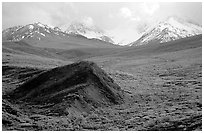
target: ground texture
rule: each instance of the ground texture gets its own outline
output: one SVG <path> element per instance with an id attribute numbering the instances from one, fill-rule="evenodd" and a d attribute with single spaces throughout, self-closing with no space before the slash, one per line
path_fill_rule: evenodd
<path id="1" fill-rule="evenodd" d="M 167 46 L 156 47 L 136 49 L 124 49 L 116 50 L 110 54 L 105 54 L 86 56 L 86 60 L 95 62 L 111 79 L 124 91 L 125 96 L 123 102 L 106 106 L 94 106 L 88 111 L 84 110 L 80 111 L 76 111 L 72 108 L 68 108 L 67 114 L 56 112 L 52 110 L 58 108 L 57 103 L 44 105 L 32 104 L 19 100 L 15 102 L 8 97 L 10 93 L 37 75 L 48 71 L 57 66 L 68 64 L 80 58 L 66 60 L 66 56 L 62 52 L 59 59 L 59 53 L 56 59 L 37 55 L 39 58 L 32 57 L 33 61 L 29 63 L 29 55 L 26 60 L 21 58 L 22 53 L 3 52 L 3 71 L 2 84 L 3 88 L 2 115 L 2 123 L 3 130 L 126 130 L 149 131 L 179 131 L 202 130 L 202 42 L 198 39 L 182 43 L 180 42 L 173 44 L 166 44 Z M 64 105 L 64 102 L 59 103 Z M 90 52 L 89 55 L 94 54 Z M 19 56 L 13 56 L 17 54 Z"/>

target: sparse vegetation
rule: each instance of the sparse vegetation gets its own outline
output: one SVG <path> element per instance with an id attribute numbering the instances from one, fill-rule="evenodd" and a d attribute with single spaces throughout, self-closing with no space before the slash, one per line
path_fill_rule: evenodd
<path id="1" fill-rule="evenodd" d="M 106 55 L 97 56 L 91 51 L 88 60 L 96 62 L 103 70 L 98 67 L 93 67 L 89 70 L 89 66 L 60 67 L 53 69 L 57 64 L 58 58 L 56 62 L 49 61 L 53 64 L 52 67 L 45 67 L 49 58 L 40 62 L 40 66 L 36 65 L 39 62 L 32 61 L 33 65 L 25 67 L 26 63 L 15 65 L 15 60 L 10 60 L 15 54 L 5 58 L 3 57 L 3 81 L 2 79 L 3 91 L 2 118 L 3 130 L 86 130 L 115 130 L 158 131 L 179 131 L 202 130 L 202 44 L 199 39 L 191 41 L 188 37 L 188 42 L 183 43 L 179 41 L 175 44 L 168 43 L 167 49 L 155 46 L 148 47 L 144 46 L 137 49 L 118 49 L 113 52 L 105 52 Z M 86 99 L 82 96 L 88 97 L 102 89 L 99 86 L 104 86 L 109 89 L 115 94 L 115 90 L 122 89 L 125 93 L 124 102 L 117 104 L 112 104 L 105 106 L 94 104 L 91 106 L 88 104 L 83 104 L 83 100 L 90 104 L 90 99 Z M 15 99 L 16 103 L 8 95 L 12 91 L 19 88 L 23 88 L 23 92 Z M 49 99 L 54 98 L 53 102 L 47 102 L 44 104 L 35 104 L 29 101 L 29 97 L 31 101 L 42 97 L 46 101 Z M 67 93 L 70 88 L 75 89 L 86 88 L 90 91 L 80 91 L 77 93 Z M 94 95 L 95 101 L 105 101 L 98 95 Z M 32 82 L 41 76 L 40 82 L 35 83 Z M 99 93 L 104 95 L 110 93 L 108 90 Z M 66 61 L 60 60 L 63 65 L 66 64 Z M 56 94 L 51 96 L 47 97 L 47 94 Z M 109 99 L 113 98 L 113 94 L 107 98 Z M 36 88 L 44 91 L 37 92 Z M 74 104 L 67 104 L 71 100 Z M 27 94 L 27 90 L 31 91 L 32 93 Z M 22 99 L 18 101 L 17 100 L 20 96 Z M 195 43 L 194 47 L 189 46 Z M 65 99 L 55 99 L 63 97 Z M 75 108 L 80 104 L 80 108 Z M 86 109 L 82 110 L 83 105 Z M 70 99 L 78 99 L 73 101 Z M 41 103 L 44 100 L 40 99 Z M 5 63 L 5 59 L 8 59 Z"/>

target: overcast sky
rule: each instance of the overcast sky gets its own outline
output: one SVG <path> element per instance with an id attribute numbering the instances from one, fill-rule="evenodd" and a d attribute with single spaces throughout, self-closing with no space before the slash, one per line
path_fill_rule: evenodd
<path id="1" fill-rule="evenodd" d="M 24 25 L 36 22 L 40 22 L 52 26 L 57 26 L 64 29 L 73 21 L 81 21 L 89 25 L 95 25 L 108 32 L 114 35 L 115 39 L 122 41 L 122 40 L 130 42 L 135 40 L 139 37 L 141 32 L 143 32 L 145 27 L 158 21 L 163 20 L 169 16 L 176 16 L 181 18 L 190 20 L 202 26 L 202 2 L 192 3 L 187 2 L 183 3 L 140 3 L 136 2 L 132 3 L 108 3 L 78 3 L 80 2 L 74 3 L 29 3 L 5 3 L 5 1 L 2 5 L 2 29 L 18 25 Z"/>

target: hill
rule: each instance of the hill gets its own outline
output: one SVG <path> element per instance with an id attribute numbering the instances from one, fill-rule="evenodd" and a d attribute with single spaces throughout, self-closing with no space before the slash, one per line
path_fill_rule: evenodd
<path id="1" fill-rule="evenodd" d="M 157 54 L 173 52 L 178 51 L 190 49 L 200 47 L 202 46 L 202 35 L 196 35 L 191 37 L 183 38 L 176 40 L 168 42 L 163 43 L 161 44 L 157 42 L 153 42 L 149 44 L 151 45 L 143 45 L 135 47 L 133 46 L 129 48 L 130 47 L 127 47 L 122 51 L 119 53 L 117 54 L 120 56 L 125 56 L 129 57 L 138 56 L 148 56 Z"/>
<path id="2" fill-rule="evenodd" d="M 49 108 L 59 115 L 67 114 L 71 108 L 77 111 L 82 112 L 90 110 L 93 105 L 93 107 L 106 106 L 122 103 L 123 101 L 123 92 L 120 88 L 102 69 L 98 67 L 95 63 L 86 61 L 78 62 L 70 65 L 59 67 L 46 71 L 37 75 L 13 91 L 8 94 L 11 100 L 18 101 L 24 101 L 36 105 L 44 105 L 42 106 L 52 105 Z"/>

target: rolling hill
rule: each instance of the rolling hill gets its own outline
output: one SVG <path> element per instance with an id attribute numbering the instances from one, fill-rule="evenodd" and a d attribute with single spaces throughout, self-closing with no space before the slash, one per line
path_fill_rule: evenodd
<path id="1" fill-rule="evenodd" d="M 122 103 L 123 101 L 124 93 L 118 85 L 100 68 L 96 64 L 92 62 L 82 61 L 84 62 L 79 62 L 65 66 L 55 68 L 44 72 L 39 74 L 32 78 L 16 89 L 8 94 L 9 98 L 14 101 L 25 101 L 31 104 L 37 104 L 45 106 L 49 104 L 53 104 L 53 111 L 56 113 L 58 110 L 59 115 L 68 114 L 70 113 L 65 111 L 72 110 L 69 108 L 73 108 L 77 111 L 83 112 L 92 109 L 89 107 L 93 106 L 96 107 L 101 106 L 105 106 Z"/>

